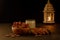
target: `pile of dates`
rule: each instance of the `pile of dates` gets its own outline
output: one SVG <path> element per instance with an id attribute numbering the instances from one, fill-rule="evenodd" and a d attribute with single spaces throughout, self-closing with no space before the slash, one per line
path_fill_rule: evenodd
<path id="1" fill-rule="evenodd" d="M 19 35 L 24 34 L 22 35 L 26 34 L 30 34 L 39 35 L 47 35 L 52 33 L 47 29 L 45 28 L 30 28 L 28 23 L 27 25 L 25 22 L 13 22 L 12 28 L 12 32 L 17 35 Z"/>

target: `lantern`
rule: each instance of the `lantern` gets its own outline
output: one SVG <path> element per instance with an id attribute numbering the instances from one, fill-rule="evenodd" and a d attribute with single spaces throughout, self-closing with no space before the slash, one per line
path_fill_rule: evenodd
<path id="1" fill-rule="evenodd" d="M 48 0 L 47 5 L 46 3 L 43 13 L 44 11 L 44 19 L 43 23 L 55 23 L 54 18 L 54 12 L 55 12 L 53 7 L 51 3 L 48 1 L 50 0 Z"/>

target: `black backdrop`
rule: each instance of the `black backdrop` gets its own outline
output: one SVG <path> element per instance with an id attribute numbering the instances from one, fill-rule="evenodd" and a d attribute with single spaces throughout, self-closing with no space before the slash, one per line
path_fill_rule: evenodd
<path id="1" fill-rule="evenodd" d="M 8 22 L 19 21 L 23 21 L 27 19 L 35 19 L 37 22 L 42 23 L 43 21 L 43 12 L 42 12 L 46 3 L 47 3 L 47 0 L 0 0 L 0 22 Z M 50 0 L 53 5 L 56 12 L 55 13 L 55 19 L 56 23 L 60 23 L 60 4 L 59 0 Z"/>

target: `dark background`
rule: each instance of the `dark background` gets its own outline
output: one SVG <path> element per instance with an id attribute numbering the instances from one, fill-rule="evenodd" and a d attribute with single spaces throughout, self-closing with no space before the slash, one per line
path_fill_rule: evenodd
<path id="1" fill-rule="evenodd" d="M 47 0 L 0 0 L 0 23 L 3 22 L 7 22 L 5 23 L 9 22 L 20 21 L 25 21 L 27 19 L 35 19 L 37 22 L 38 24 L 38 22 L 41 23 L 43 22 L 43 11 L 44 7 L 47 2 Z M 55 21 L 56 23 L 60 23 L 60 1 L 58 0 L 50 0 L 50 1 L 52 4 L 55 10 Z"/>

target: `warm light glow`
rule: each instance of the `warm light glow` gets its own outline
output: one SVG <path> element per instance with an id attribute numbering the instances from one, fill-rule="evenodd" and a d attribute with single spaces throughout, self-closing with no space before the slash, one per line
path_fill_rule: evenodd
<path id="1" fill-rule="evenodd" d="M 51 17 L 49 15 L 48 20 L 49 21 L 51 21 Z"/>
<path id="2" fill-rule="evenodd" d="M 42 26 L 44 27 L 52 32 L 55 32 L 56 28 L 56 25 L 46 25 Z"/>

